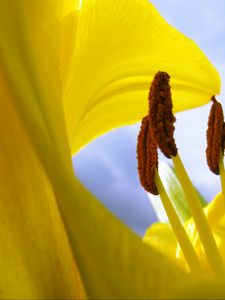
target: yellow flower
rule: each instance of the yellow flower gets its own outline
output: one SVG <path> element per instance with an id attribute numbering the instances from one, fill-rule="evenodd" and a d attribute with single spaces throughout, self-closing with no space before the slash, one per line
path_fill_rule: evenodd
<path id="1" fill-rule="evenodd" d="M 139 121 L 146 112 L 146 97 L 151 80 L 155 72 L 161 69 L 170 72 L 175 111 L 201 105 L 209 101 L 211 95 L 219 93 L 220 79 L 215 69 L 195 44 L 166 23 L 147 0 L 85 0 L 81 1 L 59 0 L 1 0 L 0 5 L 0 110 L 1 117 L 0 138 L 1 143 L 0 158 L 0 298 L 59 298 L 63 299 L 79 297 L 100 298 L 146 298 L 171 297 L 174 289 L 182 286 L 182 282 L 191 283 L 193 278 L 165 256 L 147 245 L 109 212 L 82 186 L 74 176 L 70 156 L 95 137 L 114 127 Z"/>

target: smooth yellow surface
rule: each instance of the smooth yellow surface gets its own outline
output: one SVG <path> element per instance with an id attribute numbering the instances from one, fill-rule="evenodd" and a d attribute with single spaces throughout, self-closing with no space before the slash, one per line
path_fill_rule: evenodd
<path id="1" fill-rule="evenodd" d="M 65 16 L 78 9 L 79 9 L 81 4 L 82 0 L 48 0 L 48 1 L 52 6 L 53 10 L 54 9 L 56 16 L 57 17 L 59 21 L 63 21 L 62 20 Z"/>
<path id="2" fill-rule="evenodd" d="M 168 72 L 171 76 L 172 93 L 175 112 L 207 103 L 213 94 L 218 94 L 220 90 L 220 80 L 217 72 L 194 42 L 190 40 L 165 22 L 148 0 L 83 0 L 79 16 L 78 30 L 76 40 L 71 75 L 65 84 L 64 105 L 70 144 L 73 153 L 97 136 L 115 127 L 140 121 L 146 115 L 148 110 L 147 99 L 148 91 L 154 74 L 159 70 Z M 68 48 L 74 42 L 69 41 Z"/>
<path id="3" fill-rule="evenodd" d="M 36 143 L 42 144 L 42 150 L 46 156 L 50 156 L 50 152 L 46 154 L 47 147 L 52 147 L 51 151 L 60 152 L 61 157 L 67 160 L 66 164 L 70 165 L 69 150 L 67 139 L 67 134 L 65 128 L 65 121 L 63 117 L 62 96 L 62 88 L 60 68 L 60 45 L 61 29 L 51 5 L 45 0 L 34 1 L 24 0 L 17 1 L 11 0 L 0 1 L 0 60 L 2 76 L 5 81 L 6 88 L 10 91 L 13 103 L 21 115 L 22 120 L 26 125 Z M 54 149 L 54 143 L 58 146 Z"/>
<path id="4" fill-rule="evenodd" d="M 165 223 L 157 222 L 158 223 L 153 223 L 147 230 L 144 236 L 143 241 L 148 244 L 152 246 L 162 253 L 167 256 L 171 259 L 175 261 L 176 261 L 177 240 L 175 235 L 169 223 Z"/>
<path id="5" fill-rule="evenodd" d="M 3 96 L 1 106 L 3 108 L 1 118 L 3 122 L 1 139 L 2 143 L 1 152 L 2 157 L 0 193 L 5 202 L 1 202 L 1 237 L 4 242 L 0 248 L 0 258 L 2 259 L 0 273 L 0 281 L 3 285 L 0 297 L 5 298 L 15 298 L 20 297 L 35 298 L 59 298 L 63 299 L 83 295 L 82 287 L 76 270 L 57 209 L 54 193 L 62 212 L 75 259 L 76 259 L 85 285 L 88 296 L 92 299 L 102 297 L 165 297 L 169 292 L 175 281 L 185 278 L 183 273 L 174 265 L 156 251 L 144 245 L 140 239 L 107 211 L 95 198 L 91 196 L 79 182 L 72 177 L 70 172 L 65 169 L 60 156 L 58 160 L 53 160 L 58 167 L 51 164 L 45 166 L 52 180 L 51 184 L 37 155 L 16 112 L 6 81 L 1 80 L 1 92 Z M 55 158 L 55 154 L 46 151 L 45 156 Z M 46 144 L 39 145 L 47 150 Z M 158 261 L 164 268 L 158 268 Z M 159 290 L 157 284 L 162 281 Z M 171 281 L 166 280 L 169 275 Z M 53 184 L 54 194 L 52 189 Z"/>
<path id="6" fill-rule="evenodd" d="M 0 160 L 0 241 L 0 298 L 6 299 L 19 298 L 37 299 L 56 298 L 64 299 L 78 297 L 84 294 L 71 249 L 63 226 L 52 186 L 37 154 L 33 147 L 34 143 L 39 144 L 42 148 L 41 152 L 50 165 L 57 167 L 57 160 L 52 159 L 52 152 L 55 148 L 56 155 L 61 155 L 65 165 L 71 165 L 70 157 L 65 158 L 69 153 L 62 113 L 60 79 L 58 64 L 58 27 L 56 18 L 51 8 L 46 1 L 8 1 L 0 1 L 0 109 L 1 122 L 0 137 L 1 141 Z"/>
<path id="7" fill-rule="evenodd" d="M 183 285 L 179 286 L 178 290 L 173 293 L 172 299 L 203 299 L 225 299 L 225 288 L 223 279 L 222 278 L 218 280 L 204 280 L 200 279 L 196 280 L 196 279 L 189 282 L 184 282 Z"/>
<path id="8" fill-rule="evenodd" d="M 172 75 L 176 110 L 199 105 L 208 101 L 211 95 L 219 92 L 219 79 L 216 71 L 194 44 L 168 26 L 148 2 L 143 0 L 122 1 L 83 1 L 82 9 L 79 13 L 64 2 L 41 0 L 1 0 L 0 5 L 0 100 L 1 105 L 0 190 L 0 241 L 0 298 L 58 298 L 79 297 L 84 294 L 78 272 L 78 267 L 88 298 L 148 298 L 169 297 L 171 289 L 181 281 L 187 282 L 187 277 L 174 263 L 148 245 L 144 245 L 140 239 L 110 213 L 74 178 L 71 161 L 71 146 L 74 151 L 97 135 L 113 127 L 139 120 L 147 110 L 146 100 L 149 83 L 154 72 L 161 68 Z M 58 9 L 65 5 L 65 12 Z M 165 47 L 158 47 L 163 40 Z M 68 49 L 62 42 L 68 43 Z M 70 24 L 77 28 L 70 28 Z"/>
<path id="9" fill-rule="evenodd" d="M 0 256 L 4 263 L 0 270 L 1 298 L 25 297 L 30 298 L 65 298 L 78 296 L 83 294 L 74 261 L 70 254 L 70 248 L 66 243 L 65 233 L 58 213 L 55 196 L 61 211 L 75 259 L 78 265 L 87 294 L 90 298 L 103 297 L 125 297 L 130 295 L 138 297 L 154 297 L 165 296 L 173 283 L 182 277 L 182 272 L 156 251 L 142 244 L 142 241 L 102 207 L 73 177 L 71 160 L 64 123 L 62 104 L 62 92 L 59 43 L 61 35 L 59 24 L 52 8 L 46 1 L 32 2 L 25 0 L 18 1 L 0 1 L 0 47 L 1 101 L 9 106 L 1 110 L 4 133 L 1 149 L 2 159 L 1 194 L 9 205 L 12 198 L 19 206 L 18 212 L 24 217 L 18 219 L 16 210 L 3 205 L 1 209 L 2 217 L 1 221 L 3 245 L 0 249 Z M 164 269 L 158 268 L 158 260 L 164 265 Z M 15 230 L 8 225 L 13 221 Z M 162 282 L 159 290 L 157 282 Z M 171 281 L 164 280 L 169 276 Z M 17 118 L 17 124 L 13 121 Z M 10 165 L 14 166 L 15 170 Z"/>
<path id="10" fill-rule="evenodd" d="M 60 216 L 53 190 L 45 171 L 42 166 L 19 119 L 18 114 L 14 107 L 11 95 L 0 68 L 0 118 L 1 122 L 0 139 L 1 143 L 0 158 L 0 260 L 0 299 L 65 299 L 77 297 L 84 295 L 75 263 Z"/>
<path id="11" fill-rule="evenodd" d="M 144 244 L 141 238 L 136 235 L 99 203 L 77 180 L 57 174 L 52 181 L 56 181 L 56 186 L 60 208 L 64 218 L 68 234 L 88 296 L 92 299 L 104 299 L 111 298 L 115 299 L 132 298 L 166 298 L 174 288 L 175 283 L 187 280 L 187 275 L 175 264 L 152 247 Z M 63 194 L 64 198 L 59 196 Z"/>

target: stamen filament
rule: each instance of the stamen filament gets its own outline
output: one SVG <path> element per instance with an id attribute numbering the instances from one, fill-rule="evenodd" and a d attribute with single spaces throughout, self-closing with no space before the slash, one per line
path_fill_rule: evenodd
<path id="1" fill-rule="evenodd" d="M 166 192 L 162 183 L 159 175 L 156 171 L 155 178 L 155 182 L 161 198 L 161 200 L 167 215 L 171 226 L 176 236 L 185 258 L 191 272 L 195 274 L 201 274 L 201 276 L 203 272 L 202 267 L 196 254 L 192 245 L 176 212 Z"/>
<path id="2" fill-rule="evenodd" d="M 211 231 L 206 218 L 199 201 L 195 188 L 194 188 L 190 179 L 178 154 L 174 157 L 172 157 L 176 172 L 181 185 L 185 195 L 191 212 L 198 232 L 207 257 L 209 263 L 214 274 L 218 276 L 225 275 L 224 263 L 215 241 L 214 237 Z"/>
<path id="3" fill-rule="evenodd" d="M 216 197 L 215 202 L 213 205 L 213 207 L 211 206 L 208 207 L 207 216 L 208 223 L 211 229 L 215 228 L 215 227 L 220 221 L 224 215 L 225 213 L 225 203 L 223 194 L 221 191 Z"/>
<path id="4" fill-rule="evenodd" d="M 223 154 L 221 150 L 220 154 L 219 167 L 219 171 L 221 184 L 222 192 L 224 200 L 225 202 L 225 172 L 223 158 Z"/>

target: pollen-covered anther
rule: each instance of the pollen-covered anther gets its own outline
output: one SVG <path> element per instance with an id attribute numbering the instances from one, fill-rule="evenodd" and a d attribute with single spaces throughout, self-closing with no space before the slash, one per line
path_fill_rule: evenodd
<path id="1" fill-rule="evenodd" d="M 137 147 L 138 172 L 140 181 L 145 190 L 155 195 L 159 195 L 155 182 L 155 172 L 157 172 L 158 166 L 158 159 L 157 146 L 153 138 L 152 130 L 151 126 L 149 122 L 149 116 L 145 116 L 142 120 L 140 131 L 138 136 Z"/>
<path id="2" fill-rule="evenodd" d="M 177 149 L 175 141 L 173 136 L 175 128 L 173 124 L 176 120 L 174 116 L 172 111 L 173 107 L 171 95 L 171 91 L 169 83 L 170 77 L 166 72 L 159 71 L 156 74 L 151 85 L 149 95 L 149 116 L 155 140 L 158 146 L 166 157 L 170 158 L 177 155 Z"/>
<path id="3" fill-rule="evenodd" d="M 222 106 L 219 102 L 218 103 L 213 95 L 212 100 L 213 104 L 212 105 L 210 111 L 208 122 L 208 126 L 206 135 L 207 139 L 207 144 L 206 153 L 207 163 L 209 167 L 212 172 L 218 175 L 219 173 L 219 166 L 220 156 L 224 151 L 224 117 L 223 113 Z"/>
<path id="4" fill-rule="evenodd" d="M 225 147 L 225 121 L 223 124 L 223 128 L 222 141 L 222 153 L 224 153 Z"/>

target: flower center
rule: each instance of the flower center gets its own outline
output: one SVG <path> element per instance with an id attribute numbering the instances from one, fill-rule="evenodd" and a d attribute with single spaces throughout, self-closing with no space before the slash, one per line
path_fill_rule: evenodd
<path id="1" fill-rule="evenodd" d="M 211 272 L 216 276 L 224 276 L 225 272 L 224 263 L 205 215 L 200 203 L 198 195 L 188 175 L 180 158 L 173 135 L 175 128 L 174 126 L 175 118 L 172 111 L 173 106 L 172 104 L 171 89 L 169 84 L 170 76 L 165 72 L 158 72 L 155 76 L 151 85 L 149 95 L 149 115 L 143 118 L 138 140 L 137 147 L 138 169 L 140 181 L 144 188 L 149 192 L 155 194 L 159 194 L 172 228 L 175 234 L 186 261 L 189 271 L 196 274 L 203 273 L 203 267 L 200 262 L 195 250 L 168 196 L 158 173 L 158 160 L 157 149 L 158 147 L 167 158 L 172 158 L 177 176 L 185 195 L 186 200 L 193 218 L 193 221 L 197 231 L 207 259 Z M 208 146 L 206 151 L 207 157 L 207 161 L 211 170 L 215 173 L 225 177 L 222 158 L 223 156 L 221 149 L 224 148 L 224 126 L 222 106 L 212 97 L 213 103 L 208 124 L 207 137 Z M 224 182 L 221 189 L 225 191 Z"/>

